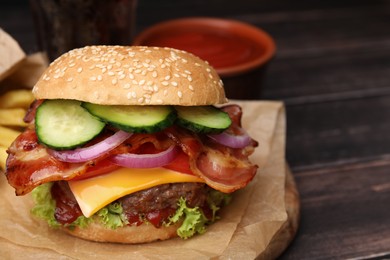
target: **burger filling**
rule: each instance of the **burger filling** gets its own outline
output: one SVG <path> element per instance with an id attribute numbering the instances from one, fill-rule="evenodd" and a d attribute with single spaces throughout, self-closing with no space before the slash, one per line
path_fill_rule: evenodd
<path id="1" fill-rule="evenodd" d="M 204 231 L 206 224 L 215 220 L 218 209 L 228 201 L 229 194 L 246 186 L 256 174 L 257 166 L 252 164 L 248 158 L 258 143 L 249 137 L 241 126 L 241 108 L 235 104 L 219 108 L 211 106 L 195 107 L 143 107 L 141 114 L 138 108 L 122 106 L 118 108 L 87 104 L 75 101 L 51 100 L 34 103 L 30 112 L 26 117 L 30 125 L 15 141 L 8 150 L 7 169 L 6 175 L 9 183 L 15 188 L 17 195 L 23 195 L 31 191 L 36 202 L 32 213 L 47 220 L 51 226 L 84 227 L 93 220 L 97 219 L 105 226 L 113 229 L 128 225 L 152 224 L 156 227 L 182 222 L 177 235 L 186 238 Z M 91 208 L 91 197 L 89 201 L 81 199 L 82 189 L 76 185 L 84 181 L 91 182 L 88 188 L 110 183 L 109 192 L 103 196 L 104 190 L 96 190 L 91 196 L 98 196 L 108 202 L 104 204 L 99 202 Z M 125 194 L 112 194 L 118 185 L 125 190 Z M 132 187 L 135 179 L 144 181 L 146 185 L 138 183 L 136 188 Z M 114 119 L 108 119 L 107 111 L 116 114 Z M 80 136 L 73 132 L 82 129 Z M 116 169 L 127 169 L 119 174 Z M 138 168 L 151 169 L 139 172 Z M 152 108 L 152 115 L 147 113 Z"/>
<path id="2" fill-rule="evenodd" d="M 178 235 L 183 238 L 187 238 L 192 236 L 196 233 L 204 233 L 206 225 L 215 221 L 217 217 L 216 213 L 223 206 L 230 202 L 231 195 L 222 193 L 215 190 L 202 183 L 185 183 L 165 184 L 131 194 L 123 197 L 111 203 L 97 212 L 95 215 L 89 218 L 84 217 L 80 208 L 66 181 L 58 181 L 60 182 L 48 183 L 37 187 L 33 192 L 33 197 L 36 204 L 32 210 L 33 214 L 46 220 L 50 226 L 55 227 L 64 226 L 69 228 L 82 227 L 86 227 L 91 221 L 96 220 L 108 228 L 114 229 L 128 225 L 133 226 L 137 226 L 143 224 L 151 224 L 157 228 L 174 224 L 179 221 L 183 223 L 178 231 Z"/>

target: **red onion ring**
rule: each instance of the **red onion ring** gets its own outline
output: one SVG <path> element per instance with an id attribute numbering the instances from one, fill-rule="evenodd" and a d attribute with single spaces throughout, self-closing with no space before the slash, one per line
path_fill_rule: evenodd
<path id="1" fill-rule="evenodd" d="M 120 154 L 110 157 L 110 160 L 114 163 L 120 166 L 128 168 L 149 168 L 160 167 L 170 163 L 177 156 L 177 152 L 176 146 L 173 145 L 166 150 L 162 152 L 154 154 L 134 154 L 128 153 L 124 154 Z"/>
<path id="2" fill-rule="evenodd" d="M 100 142 L 88 147 L 82 148 L 78 148 L 74 150 L 59 151 L 53 150 L 49 150 L 50 154 L 60 161 L 73 163 L 77 163 L 84 162 L 95 159 L 101 156 L 101 155 L 110 151 L 118 146 L 130 137 L 133 133 L 128 133 L 120 130 L 113 135 L 107 138 Z"/>
<path id="3" fill-rule="evenodd" d="M 243 148 L 250 144 L 251 142 L 251 138 L 244 129 L 241 129 L 242 134 L 240 135 L 234 135 L 230 134 L 225 131 L 219 134 L 209 134 L 208 137 L 221 144 L 231 148 Z"/>

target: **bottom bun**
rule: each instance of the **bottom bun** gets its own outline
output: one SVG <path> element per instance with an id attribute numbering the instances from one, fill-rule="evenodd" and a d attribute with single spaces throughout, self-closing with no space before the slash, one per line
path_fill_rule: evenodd
<path id="1" fill-rule="evenodd" d="M 64 228 L 62 229 L 73 236 L 81 238 L 87 240 L 99 242 L 109 242 L 131 244 L 152 242 L 158 240 L 166 240 L 177 236 L 177 230 L 181 224 L 180 222 L 169 226 L 168 227 L 164 226 L 157 228 L 150 224 L 143 224 L 139 226 L 127 226 L 116 229 L 115 230 L 106 228 L 98 223 L 95 222 L 91 223 L 85 228 L 76 227 L 75 229 Z"/>

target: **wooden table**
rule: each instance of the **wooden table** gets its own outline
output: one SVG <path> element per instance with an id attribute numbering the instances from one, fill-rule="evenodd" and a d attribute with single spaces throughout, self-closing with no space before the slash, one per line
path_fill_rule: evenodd
<path id="1" fill-rule="evenodd" d="M 280 259 L 375 259 L 390 258 L 390 22 L 390 1 L 362 1 L 358 0 L 322 1 L 289 1 L 285 0 L 267 1 L 253 0 L 231 1 L 224 0 L 172 1 L 142 0 L 138 5 L 137 32 L 157 22 L 173 18 L 189 16 L 209 16 L 231 18 L 254 24 L 269 32 L 275 39 L 278 47 L 277 54 L 268 69 L 263 95 L 264 99 L 283 100 L 286 105 L 288 126 L 287 143 L 287 158 L 296 180 L 301 198 L 301 215 L 300 228 L 294 241 Z M 19 41 L 26 52 L 37 51 L 28 5 L 23 1 L 2 1 L 0 12 L 0 26 L 10 33 Z"/>

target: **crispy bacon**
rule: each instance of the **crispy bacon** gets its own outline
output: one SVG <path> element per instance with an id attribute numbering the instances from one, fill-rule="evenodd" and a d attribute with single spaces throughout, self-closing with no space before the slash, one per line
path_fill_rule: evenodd
<path id="1" fill-rule="evenodd" d="M 254 165 L 248 160 L 248 156 L 252 153 L 253 149 L 234 149 L 218 144 L 207 138 L 201 138 L 184 129 L 178 128 L 171 128 L 167 130 L 169 135 L 182 149 L 189 157 L 190 168 L 194 174 L 205 180 L 208 185 L 213 188 L 222 192 L 229 193 L 244 187 L 252 180 L 256 173 L 258 167 Z M 254 140 L 251 145 L 252 148 L 258 144 Z"/>
<path id="2" fill-rule="evenodd" d="M 89 168 L 93 167 L 111 155 L 123 153 L 148 153 L 152 150 L 157 151 L 165 150 L 173 144 L 179 146 L 188 158 L 189 167 L 192 173 L 205 180 L 208 185 L 223 192 L 229 193 L 246 186 L 256 174 L 257 166 L 252 164 L 248 159 L 257 143 L 254 139 L 249 146 L 243 149 L 234 149 L 221 145 L 202 135 L 197 135 L 185 129 L 175 126 L 168 128 L 157 134 L 134 134 L 121 145 L 103 157 L 83 163 L 69 163 L 61 162 L 52 157 L 46 148 L 38 142 L 34 128 L 31 126 L 17 138 L 8 150 L 7 169 L 6 174 L 9 184 L 15 188 L 17 195 L 24 195 L 39 185 L 47 182 L 76 179 L 87 173 Z M 239 106 L 231 105 L 221 108 L 231 116 L 233 122 L 228 131 L 235 133 L 240 129 L 241 116 L 242 112 Z M 109 129 L 93 142 L 96 142 L 112 133 Z"/>

